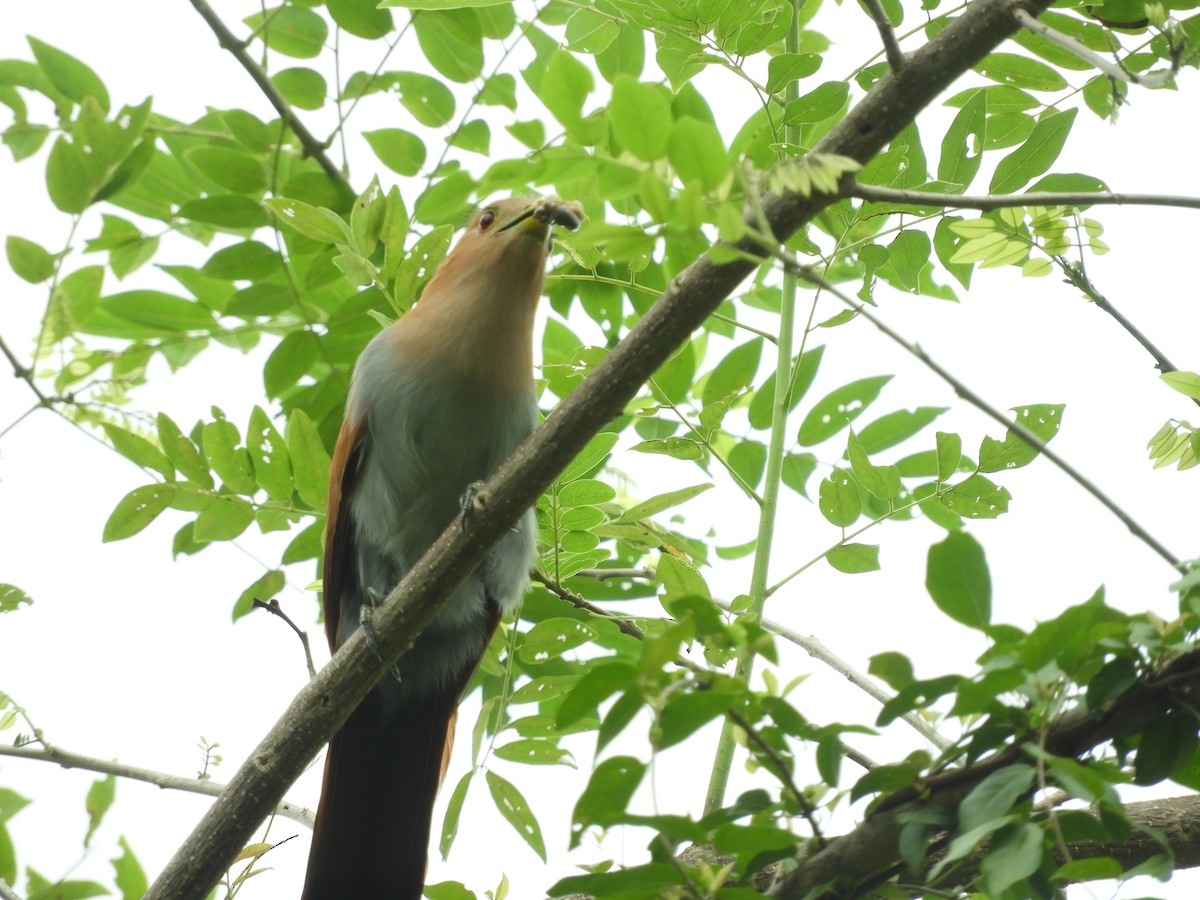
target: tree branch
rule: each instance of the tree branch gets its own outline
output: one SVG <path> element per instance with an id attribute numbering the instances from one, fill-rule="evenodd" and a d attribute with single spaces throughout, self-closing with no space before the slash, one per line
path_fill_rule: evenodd
<path id="1" fill-rule="evenodd" d="M 286 124 L 298 138 L 305 152 L 319 163 L 331 179 L 348 190 L 352 190 L 344 173 L 326 154 L 326 145 L 319 141 L 306 127 L 266 73 L 248 54 L 243 44 L 229 29 L 205 0 L 189 0 L 216 36 L 221 47 L 229 51 L 251 77 Z"/>
<path id="2" fill-rule="evenodd" d="M 966 195 L 898 189 L 877 185 L 860 183 L 856 181 L 845 191 L 845 196 L 875 202 L 989 211 L 1001 208 L 1110 205 L 1143 205 L 1178 208 L 1200 209 L 1200 198 L 1176 195 L 1104 192 L 1029 192 L 1020 194 Z"/>
<path id="3" fill-rule="evenodd" d="M 1186 574 L 1187 566 L 1095 484 L 1076 469 L 1043 441 L 1018 422 L 1009 418 L 978 395 L 932 358 L 918 345 L 911 343 L 854 299 L 807 266 L 798 264 L 793 260 L 789 265 L 795 265 L 808 281 L 831 293 L 884 334 L 919 360 L 952 387 L 957 395 L 1005 427 L 1052 462 L 1063 472 L 1104 506 L 1134 534 L 1175 569 Z"/>
<path id="4" fill-rule="evenodd" d="M 1159 87 L 1169 83 L 1176 73 L 1172 70 L 1162 71 L 1145 75 L 1139 75 L 1129 71 L 1117 63 L 1111 62 L 1093 51 L 1071 36 L 1062 33 L 1041 22 L 1019 7 L 1014 7 L 1014 15 L 1023 27 L 1061 47 L 1098 69 L 1110 78 L 1145 87 Z"/>
<path id="5" fill-rule="evenodd" d="M 440 602 L 477 564 L 597 431 L 620 414 L 644 383 L 756 266 L 747 258 L 719 264 L 704 256 L 677 276 L 654 306 L 477 493 L 468 516 L 455 520 L 376 611 L 374 621 L 380 661 L 357 630 L 328 664 L 298 694 L 156 880 L 144 900 L 189 900 L 203 898 L 273 806 L 392 664 L 414 641 L 436 612 Z M 869 161 L 940 93 L 1018 28 L 1008 0 L 977 0 L 908 60 L 903 69 L 890 72 L 813 148 L 816 153 L 846 155 L 862 163 Z M 837 199 L 835 194 L 804 197 L 784 193 L 766 198 L 764 209 L 774 234 L 784 239 Z M 763 249 L 749 235 L 740 243 L 746 254 L 762 255 Z M 1033 9 L 1042 11 L 1050 0 L 1029 0 Z"/>
<path id="6" fill-rule="evenodd" d="M 882 4 L 881 0 L 860 0 L 876 25 L 884 48 L 885 56 L 890 67 L 893 71 L 897 71 L 905 65 L 905 57 L 899 45 L 898 39 Z"/>
<path id="7" fill-rule="evenodd" d="M 821 885 L 832 882 L 834 878 L 865 880 L 897 863 L 899 856 L 898 842 L 905 814 L 933 804 L 955 808 L 985 776 L 1025 758 L 1024 744 L 1018 739 L 993 755 L 969 767 L 943 772 L 889 797 L 854 831 L 832 842 L 828 848 L 802 860 L 775 896 L 785 900 L 799 900 Z M 1152 720 L 1172 709 L 1187 709 L 1186 699 L 1179 695 L 1200 689 L 1200 650 L 1193 650 L 1139 680 L 1096 718 L 1082 704 L 1048 724 L 1044 730 L 1046 751 L 1059 756 L 1076 757 L 1109 740 L 1140 731 Z M 1197 860 L 1193 865 L 1200 865 L 1200 847 L 1180 847 L 1180 858 Z M 1113 848 L 1108 847 L 1094 855 L 1109 855 Z M 1138 851 L 1130 847 L 1130 859 L 1134 859 Z M 1196 827 L 1194 820 L 1188 833 L 1195 835 Z"/>
<path id="8" fill-rule="evenodd" d="M 204 778 L 190 778 L 70 752 L 44 742 L 41 747 L 0 745 L 0 756 L 54 763 L 64 768 L 84 770 L 148 783 L 164 789 L 218 796 L 224 791 L 226 785 Z M 311 829 L 316 815 L 311 810 L 282 800 L 274 807 L 274 812 L 281 816 L 291 819 Z"/>

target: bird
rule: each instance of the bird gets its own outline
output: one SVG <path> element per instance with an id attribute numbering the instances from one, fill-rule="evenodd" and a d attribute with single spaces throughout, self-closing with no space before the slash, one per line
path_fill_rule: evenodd
<path id="1" fill-rule="evenodd" d="M 578 229 L 584 213 L 580 204 L 551 196 L 538 199 L 504 198 L 488 203 L 471 216 L 462 236 L 434 273 L 413 308 L 372 338 L 354 368 L 343 422 L 332 457 L 324 555 L 322 606 L 331 653 L 363 626 L 370 640 L 370 613 L 465 507 L 464 498 L 502 463 L 537 424 L 532 350 L 534 325 L 554 226 Z M 529 509 L 469 576 L 447 597 L 423 633 L 346 721 L 329 745 L 302 900 L 419 900 L 423 893 L 434 800 L 449 760 L 457 708 L 504 613 L 518 603 L 528 585 L 535 554 L 536 522 Z"/>

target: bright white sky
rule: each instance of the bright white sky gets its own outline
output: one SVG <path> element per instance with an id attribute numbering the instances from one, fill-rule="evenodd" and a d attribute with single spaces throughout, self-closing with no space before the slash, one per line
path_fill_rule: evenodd
<path id="1" fill-rule="evenodd" d="M 277 621 L 257 615 L 229 627 L 231 602 L 278 554 L 278 541 L 246 540 L 244 550 L 223 546 L 172 563 L 169 541 L 183 520 L 170 514 L 133 540 L 102 547 L 100 529 L 117 500 L 147 477 L 50 413 L 37 413 L 0 440 L 0 580 L 24 587 L 36 603 L 0 621 L 0 688 L 25 706 L 50 740 L 68 749 L 188 776 L 200 768 L 199 737 L 218 742 L 226 761 L 213 776 L 226 781 L 305 679 L 297 642 Z M 1181 557 L 1195 556 L 1197 472 L 1150 471 L 1144 442 L 1167 418 L 1197 418 L 1191 403 L 1158 383 L 1151 362 L 1117 326 L 1053 278 L 1033 282 L 1008 269 L 976 273 L 975 289 L 962 305 L 892 294 L 883 299 L 882 316 L 1001 409 L 1031 402 L 1066 402 L 1065 425 L 1054 445 Z M 986 547 L 994 581 L 995 619 L 1025 626 L 1086 598 L 1102 583 L 1120 608 L 1174 617 L 1170 569 L 1053 467 L 1041 461 L 1002 479 L 1015 496 L 1009 515 L 971 527 Z M 0 33 L 0 58 L 28 58 L 27 33 L 83 58 L 102 76 L 117 106 L 155 96 L 155 108 L 184 121 L 198 117 L 206 105 L 268 111 L 246 76 L 184 1 L 10 3 Z M 913 657 L 921 676 L 969 670 L 983 640 L 937 615 L 923 589 L 925 549 L 941 532 L 925 523 L 881 528 L 883 572 L 848 579 L 819 564 L 775 598 L 767 615 L 814 635 L 862 670 L 873 653 L 898 648 Z M 0 758 L 0 784 L 36 799 L 12 824 L 20 862 L 44 874 L 107 879 L 118 835 L 125 835 L 151 874 L 165 863 L 209 800 L 123 781 L 115 807 L 85 853 L 83 797 L 93 775 Z M 1104 223 L 1112 255 L 1087 261 L 1096 285 L 1183 369 L 1200 369 L 1200 307 L 1194 274 L 1195 211 L 1104 208 L 1090 214 Z M 507 872 L 516 898 L 530 897 L 581 862 L 640 859 L 645 837 L 633 832 L 566 858 L 570 798 L 590 772 L 590 738 L 573 745 L 581 769 L 525 769 L 501 763 L 498 771 L 518 783 L 539 815 L 552 862 L 544 867 L 492 810 L 481 781 L 473 787 L 458 843 L 448 862 L 432 861 L 430 882 L 453 878 L 482 893 Z M 1193 72 L 1186 72 L 1183 93 L 1135 91 L 1116 129 L 1083 112 L 1057 171 L 1083 171 L 1106 178 L 1115 190 L 1199 195 Z M 860 323 L 812 338 L 831 344 L 813 398 L 857 376 L 896 373 L 877 409 L 957 404 L 948 388 Z M 215 403 L 241 423 L 261 395 L 260 360 L 215 347 L 178 377 L 161 376 L 137 398 L 139 409 L 168 409 L 180 423 L 191 423 Z M 44 197 L 43 157 L 17 166 L 0 153 L 0 234 L 20 234 L 54 250 L 64 242 L 69 222 Z M 795 698 L 813 720 L 871 721 L 873 702 L 801 654 L 785 652 L 782 679 L 814 671 Z M 711 743 L 695 742 L 659 758 L 641 808 L 700 807 Z M 780 578 L 838 537 L 806 503 L 787 503 L 781 519 L 774 575 Z M 0 334 L 26 360 L 46 296 L 4 269 L 0 274 Z M 250 897 L 296 896 L 309 846 L 305 830 L 281 819 L 271 838 L 298 836 L 272 854 Z M 732 546 L 754 537 L 747 506 L 725 489 L 709 493 L 686 508 L 694 534 L 717 522 L 720 542 Z M 616 459 L 639 497 L 702 480 L 699 472 L 629 454 Z M 939 419 L 938 428 L 962 432 L 967 453 L 999 428 L 961 407 Z M 298 623 L 315 623 L 316 604 L 302 589 L 314 574 L 294 571 L 282 602 Z M 1195 897 L 1200 879 L 1188 872 L 1170 883 L 1126 885 L 1119 896 Z M 886 739 L 861 741 L 862 750 L 880 759 L 899 757 L 920 745 L 909 732 L 894 728 Z M 31 398 L 20 383 L 5 379 L 0 394 L 0 429 L 29 407 Z M 746 591 L 747 567 L 721 563 L 709 576 L 715 591 L 727 597 Z M 711 103 L 729 116 L 726 139 L 737 125 L 732 78 L 703 82 Z M 843 43 L 827 75 L 838 78 L 864 57 L 870 29 Z M 320 766 L 294 786 L 289 798 L 315 808 Z M 365 185 L 376 166 L 368 154 L 353 155 L 355 184 Z M 231 25 L 257 5 L 224 1 L 215 5 Z M 1115 896 L 1107 886 L 1076 889 L 1078 897 Z M 452 783 L 470 764 L 462 754 L 451 767 Z"/>

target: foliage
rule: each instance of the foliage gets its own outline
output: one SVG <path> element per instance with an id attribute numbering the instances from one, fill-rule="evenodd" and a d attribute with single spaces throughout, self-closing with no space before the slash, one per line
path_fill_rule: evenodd
<path id="1" fill-rule="evenodd" d="M 1055 170 L 1079 116 L 1116 117 L 1128 87 L 1048 38 L 1024 30 L 965 77 L 939 116 L 915 122 L 869 163 L 807 153 L 887 71 L 874 52 L 847 78 L 826 70 L 831 31 L 876 27 L 856 5 L 610 0 L 577 3 L 296 1 L 250 13 L 242 24 L 280 115 L 268 119 L 234 107 L 180 122 L 154 99 L 113 98 L 87 61 L 33 37 L 28 58 L 0 61 L 0 99 L 12 114 L 1 140 L 26 173 L 43 166 L 48 201 L 72 222 L 72 238 L 60 249 L 9 235 L 5 247 L 12 272 L 46 296 L 42 330 L 26 349 L 46 373 L 16 368 L 48 405 L 145 471 L 147 483 L 115 501 L 103 540 L 129 540 L 162 515 L 178 523 L 174 555 L 277 531 L 289 536 L 280 557 L 231 602 L 235 620 L 294 581 L 310 584 L 320 552 L 329 461 L 355 358 L 381 325 L 407 312 L 450 245 L 453 228 L 482 197 L 539 188 L 582 201 L 590 218 L 581 233 L 562 236 L 547 286 L 551 313 L 542 338 L 542 409 L 569 395 L 678 274 L 704 253 L 733 258 L 747 235 L 767 241 L 756 276 L 656 374 L 626 411 L 562 474 L 538 505 L 541 579 L 480 668 L 483 708 L 473 733 L 473 768 L 453 786 L 440 849 L 452 846 L 470 788 L 481 778 L 501 818 L 545 860 L 543 825 L 521 792 L 522 766 L 576 766 L 582 735 L 594 733 L 597 761 L 571 812 L 571 845 L 622 825 L 652 833 L 644 863 L 619 868 L 609 860 L 549 887 L 552 895 L 742 897 L 765 868 L 786 879 L 798 847 L 822 847 L 816 815 L 865 797 L 878 809 L 913 798 L 952 763 L 1015 754 L 952 803 L 905 812 L 891 876 L 996 897 L 1049 896 L 1064 883 L 1123 874 L 1115 858 L 1063 859 L 1073 842 L 1120 843 L 1137 827 L 1116 790 L 1128 784 L 1198 784 L 1195 708 L 1164 701 L 1130 732 L 1111 713 L 1163 665 L 1195 653 L 1196 576 L 1182 573 L 1178 619 L 1121 612 L 1097 594 L 1021 627 L 993 620 L 986 522 L 1006 514 L 1019 488 L 1013 471 L 1035 463 L 1069 420 L 1061 403 L 1018 405 L 1004 434 L 977 439 L 936 424 L 947 408 L 888 409 L 882 401 L 894 376 L 867 362 L 847 384 L 828 385 L 829 356 L 850 356 L 861 307 L 885 306 L 901 294 L 960 300 L 996 266 L 1034 277 L 1057 271 L 1095 303 L 1085 260 L 1108 250 L 1088 196 L 1108 189 L 1099 176 Z M 812 722 L 769 669 L 762 689 L 748 676 L 755 657 L 778 658 L 763 604 L 821 560 L 846 577 L 882 569 L 885 534 L 924 520 L 942 531 L 927 549 L 925 617 L 937 611 L 987 640 L 976 672 L 917 678 L 914 647 L 875 655 L 870 673 L 891 688 L 876 722 Z M 1062 4 L 1040 21 L 1137 75 L 1196 65 L 1200 18 L 1185 0 L 1165 10 L 1136 3 Z M 131 411 L 158 361 L 177 372 L 217 345 L 261 355 L 263 397 L 245 422 L 230 420 L 216 403 L 200 422 Z M 655 754 L 685 742 L 710 753 L 700 728 L 724 718 L 761 772 L 756 788 L 688 816 L 694 798 L 675 798 L 651 814 L 635 798 Z M 944 721 L 958 739 L 859 774 L 845 765 L 855 737 L 904 717 Z M 852 196 L 849 185 L 962 196 L 986 177 L 988 193 L 1055 192 L 1060 202 L 947 214 L 950 202 Z M 758 216 L 765 190 L 840 196 L 779 248 Z M 759 521 L 758 541 L 730 547 L 685 505 L 716 486 L 728 508 Z M 940 32 L 960 11 L 934 2 L 881 4 L 907 49 Z M 793 529 L 836 536 L 808 562 L 771 534 L 782 494 L 805 503 Z M 1149 440 L 1154 465 L 1195 466 L 1200 448 L 1195 428 L 1178 418 Z M 712 572 L 747 555 L 760 575 L 727 615 L 713 600 Z M 1047 744 L 1069 709 L 1084 709 L 1102 728 L 1095 748 Z M 620 476 L 640 458 L 665 464 L 682 485 L 645 497 Z M 829 290 L 847 293 L 849 305 L 794 337 L 780 324 Z M 25 800 L 0 793 L 0 880 L 18 875 L 7 823 Z M 127 845 L 115 877 L 125 896 L 138 896 L 145 879 Z M 377 160 L 347 174 L 328 149 L 345 140 Z M 333 111 L 338 124 L 322 141 L 306 138 L 296 122 Z M 111 780 L 88 792 L 89 834 L 112 800 Z M 1175 371 L 1162 376 L 1182 397 L 1200 400 L 1200 375 Z M 1079 801 L 1064 813 L 1037 802 L 1053 787 Z M 0 612 L 29 603 L 19 587 L 0 585 Z M 871 872 L 843 871 L 845 883 L 889 891 Z M 713 860 L 677 861 L 686 844 L 711 846 Z M 630 733 L 650 748 L 638 756 L 611 752 Z M 789 576 L 771 586 L 764 578 L 772 552 Z M 394 125 L 355 130 L 374 109 Z M 815 768 L 800 764 L 804 747 L 815 747 Z M 1146 870 L 1170 872 L 1168 851 Z M 717 104 L 712 83 L 739 99 Z M 793 253 L 817 267 L 797 272 Z M 352 52 L 331 36 L 358 39 Z"/>

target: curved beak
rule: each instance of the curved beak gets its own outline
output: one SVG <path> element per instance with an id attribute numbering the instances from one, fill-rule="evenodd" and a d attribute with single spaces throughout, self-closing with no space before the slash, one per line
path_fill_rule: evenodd
<path id="1" fill-rule="evenodd" d="M 573 231 L 579 228 L 584 217 L 581 204 L 575 201 L 565 201 L 556 196 L 548 196 L 536 200 L 510 222 L 499 228 L 501 232 L 516 228 L 519 231 L 528 231 L 546 233 L 550 227 L 557 225 Z"/>

